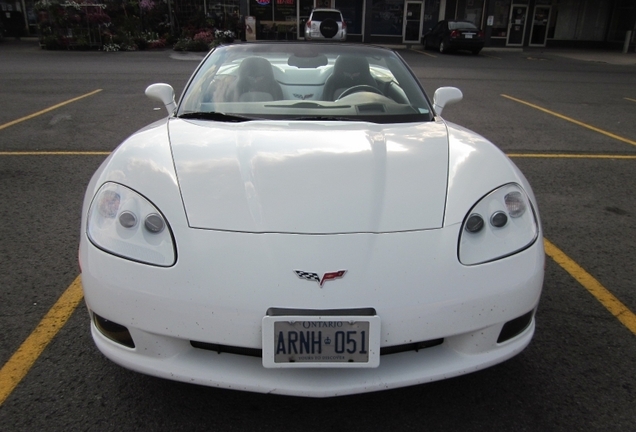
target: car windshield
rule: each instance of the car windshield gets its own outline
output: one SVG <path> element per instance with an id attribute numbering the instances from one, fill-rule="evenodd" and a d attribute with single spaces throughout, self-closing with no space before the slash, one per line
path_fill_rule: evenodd
<path id="1" fill-rule="evenodd" d="M 474 24 L 470 22 L 461 21 L 459 22 L 449 22 L 449 28 L 450 30 L 463 29 L 467 29 L 476 30 L 478 29 Z"/>
<path id="2" fill-rule="evenodd" d="M 220 121 L 247 121 L 261 119 L 288 120 L 328 120 L 365 121 L 377 123 L 401 123 L 433 120 L 430 105 L 419 83 L 400 57 L 393 51 L 381 48 L 333 44 L 277 43 L 249 43 L 217 47 L 202 63 L 188 84 L 179 105 L 178 117 Z"/>

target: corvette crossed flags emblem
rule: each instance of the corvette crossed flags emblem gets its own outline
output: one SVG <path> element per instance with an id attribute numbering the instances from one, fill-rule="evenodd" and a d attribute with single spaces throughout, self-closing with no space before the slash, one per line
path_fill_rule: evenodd
<path id="1" fill-rule="evenodd" d="M 323 275 L 322 278 L 316 273 L 302 271 L 298 270 L 294 270 L 294 271 L 298 277 L 305 280 L 318 282 L 321 288 L 325 282 L 336 279 L 341 278 L 346 274 L 346 270 L 341 270 L 334 272 L 328 272 Z"/>

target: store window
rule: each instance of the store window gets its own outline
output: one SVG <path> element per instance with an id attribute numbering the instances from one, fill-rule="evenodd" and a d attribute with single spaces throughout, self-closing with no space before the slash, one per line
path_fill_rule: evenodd
<path id="1" fill-rule="evenodd" d="M 254 16 L 258 21 L 273 21 L 273 7 L 271 0 L 251 0 L 250 5 L 250 15 Z"/>
<path id="2" fill-rule="evenodd" d="M 404 0 L 372 0 L 372 7 L 371 33 L 375 35 L 389 35 L 402 36 L 403 30 Z"/>
<path id="3" fill-rule="evenodd" d="M 440 0 L 425 0 L 424 5 L 423 27 L 423 32 L 426 33 L 435 26 L 440 19 L 439 15 L 440 5 Z"/>
<path id="4" fill-rule="evenodd" d="M 283 40 L 298 39 L 297 33 L 298 29 L 297 22 L 297 0 L 250 0 L 249 7 L 249 15 L 256 17 L 256 35 L 257 39 L 268 39 Z"/>
<path id="5" fill-rule="evenodd" d="M 508 25 L 510 13 L 511 0 L 498 0 L 500 1 L 495 1 L 492 30 L 491 35 L 493 37 L 507 37 Z"/>
<path id="6" fill-rule="evenodd" d="M 212 4 L 211 2 L 205 3 L 207 7 L 206 14 L 209 18 L 213 18 L 215 22 L 215 26 L 218 28 L 227 29 L 236 29 L 238 24 L 239 12 L 239 0 L 224 0 L 226 1 Z"/>
<path id="7" fill-rule="evenodd" d="M 361 0 L 354 1 L 350 0 L 336 0 L 335 7 L 340 10 L 347 25 L 347 34 L 362 34 L 363 6 L 363 1 Z"/>
<path id="8" fill-rule="evenodd" d="M 457 10 L 456 19 L 461 20 L 468 21 L 474 23 L 478 27 L 482 27 L 482 20 L 484 5 L 484 0 L 457 0 Z"/>
<path id="9" fill-rule="evenodd" d="M 274 17 L 275 21 L 296 22 L 296 0 L 274 0 Z"/>

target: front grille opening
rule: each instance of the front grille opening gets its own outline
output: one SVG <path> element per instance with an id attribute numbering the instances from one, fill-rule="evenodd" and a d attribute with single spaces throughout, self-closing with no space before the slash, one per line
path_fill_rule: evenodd
<path id="1" fill-rule="evenodd" d="M 113 341 L 130 348 L 136 348 L 130 333 L 126 327 L 104 318 L 93 312 L 93 318 L 96 328 L 105 336 Z"/>
<path id="2" fill-rule="evenodd" d="M 262 357 L 262 350 L 258 349 L 232 346 L 194 341 L 190 341 L 191 346 L 195 348 L 214 351 L 220 354 L 225 353 L 256 357 Z M 411 351 L 419 352 L 419 350 L 441 345 L 445 339 L 436 339 L 434 340 L 417 342 L 387 347 L 382 347 L 380 353 L 382 355 L 387 355 Z"/>
<path id="3" fill-rule="evenodd" d="M 498 338 L 497 343 L 501 343 L 511 339 L 522 333 L 530 324 L 532 320 L 533 316 L 534 310 L 531 311 L 519 317 L 505 323 L 502 329 Z"/>
<path id="4" fill-rule="evenodd" d="M 412 351 L 418 352 L 419 350 L 429 348 L 440 345 L 444 342 L 443 338 L 431 340 L 405 344 L 381 348 L 380 355 L 387 355 L 405 352 Z"/>
<path id="5" fill-rule="evenodd" d="M 262 357 L 262 349 L 249 348 L 233 346 L 210 343 L 200 342 L 194 341 L 190 341 L 191 346 L 195 348 L 218 352 L 218 354 L 225 353 L 241 355 L 245 356 L 258 357 Z"/>

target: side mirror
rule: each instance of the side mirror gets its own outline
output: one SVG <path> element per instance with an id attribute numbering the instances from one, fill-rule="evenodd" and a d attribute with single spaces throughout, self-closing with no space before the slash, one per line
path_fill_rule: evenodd
<path id="1" fill-rule="evenodd" d="M 176 108 L 175 97 L 174 91 L 173 87 L 168 84 L 162 83 L 156 83 L 158 84 L 153 84 L 147 87 L 145 93 L 149 98 L 163 103 L 168 112 L 169 116 L 173 114 Z"/>
<path id="2" fill-rule="evenodd" d="M 462 92 L 458 88 L 452 87 L 440 87 L 435 91 L 433 101 L 433 107 L 437 115 L 440 116 L 445 106 L 454 103 L 458 102 L 462 100 L 463 96 Z"/>

